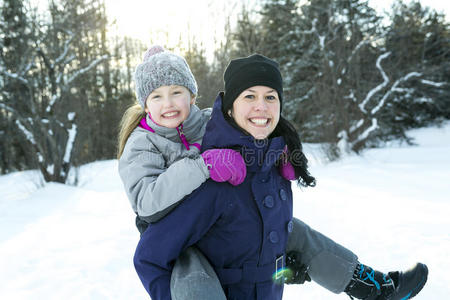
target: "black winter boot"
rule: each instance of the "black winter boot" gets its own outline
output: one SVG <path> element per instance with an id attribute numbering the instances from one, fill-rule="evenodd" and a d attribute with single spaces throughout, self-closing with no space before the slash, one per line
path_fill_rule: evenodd
<path id="1" fill-rule="evenodd" d="M 345 290 L 351 299 L 358 298 L 356 299 L 373 300 L 405 300 L 410 299 L 419 293 L 427 281 L 428 270 L 425 264 L 418 263 L 412 268 L 404 272 L 394 271 L 396 272 L 389 272 L 387 275 L 382 273 L 360 263 L 355 270 L 353 277 Z"/>

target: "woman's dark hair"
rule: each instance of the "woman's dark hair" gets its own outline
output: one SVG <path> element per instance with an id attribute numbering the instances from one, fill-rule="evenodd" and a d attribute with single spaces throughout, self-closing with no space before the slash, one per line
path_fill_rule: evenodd
<path id="1" fill-rule="evenodd" d="M 315 186 L 316 182 L 315 178 L 311 176 L 308 170 L 308 161 L 306 157 L 303 152 L 303 148 L 301 143 L 300 138 L 294 127 L 288 120 L 281 116 L 280 115 L 280 119 L 275 129 L 272 133 L 269 138 L 277 136 L 283 136 L 284 139 L 288 148 L 288 160 L 294 168 L 298 184 L 302 186 Z"/>
<path id="2" fill-rule="evenodd" d="M 268 138 L 271 138 L 279 136 L 283 137 L 286 143 L 288 150 L 288 160 L 294 168 L 295 174 L 298 185 L 306 187 L 314 187 L 316 183 L 315 177 L 311 176 L 308 170 L 308 161 L 303 152 L 303 148 L 298 134 L 293 125 L 286 119 L 280 115 L 279 122 L 274 130 Z M 225 120 L 232 126 L 244 133 L 249 135 L 251 134 L 247 132 L 238 125 L 233 118 L 223 111 L 222 112 Z M 286 159 L 283 155 L 279 160 Z"/>

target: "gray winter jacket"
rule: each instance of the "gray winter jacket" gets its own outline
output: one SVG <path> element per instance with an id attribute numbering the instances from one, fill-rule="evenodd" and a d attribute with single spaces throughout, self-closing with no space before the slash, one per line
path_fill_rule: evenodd
<path id="1" fill-rule="evenodd" d="M 135 212 L 149 222 L 155 222 L 163 217 L 172 210 L 183 197 L 191 193 L 209 178 L 209 172 L 202 158 L 199 154 L 199 149 L 194 146 L 190 146 L 188 151 L 182 142 L 176 128 L 168 128 L 157 125 L 147 116 L 146 122 L 156 133 L 151 132 L 138 126 L 131 134 L 126 144 L 122 155 L 119 161 L 119 173 L 122 180 L 128 197 Z M 190 144 L 196 143 L 200 144 L 205 131 L 206 124 L 210 117 L 211 109 L 200 110 L 196 105 L 191 105 L 189 117 L 183 123 L 183 132 Z"/>

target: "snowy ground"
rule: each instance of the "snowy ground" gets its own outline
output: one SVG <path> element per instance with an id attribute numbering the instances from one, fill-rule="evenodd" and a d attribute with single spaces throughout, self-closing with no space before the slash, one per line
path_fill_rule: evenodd
<path id="1" fill-rule="evenodd" d="M 419 146 L 391 146 L 387 148 L 366 151 L 363 156 L 350 156 L 338 162 L 326 164 L 321 163 L 315 147 L 307 147 L 312 163 L 312 172 L 318 180 L 317 188 L 301 190 L 295 187 L 294 215 L 354 251 L 361 261 L 384 271 L 407 268 L 417 261 L 426 263 L 430 270 L 428 283 L 416 299 L 450 299 L 450 123 L 442 128 L 419 129 L 411 132 Z M 32 171 L 0 176 L 0 299 L 148 299 L 134 271 L 132 258 L 138 235 L 133 223 L 133 216 L 117 173 L 117 161 L 105 161 L 86 165 L 80 171 L 80 182 L 78 188 L 54 183 L 39 187 L 39 177 Z M 284 299 L 349 299 L 344 295 L 333 295 L 312 282 L 301 286 L 286 286 Z"/>

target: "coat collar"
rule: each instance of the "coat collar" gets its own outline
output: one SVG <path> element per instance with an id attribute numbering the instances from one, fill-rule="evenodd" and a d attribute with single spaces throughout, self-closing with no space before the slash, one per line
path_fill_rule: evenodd
<path id="1" fill-rule="evenodd" d="M 283 137 L 275 137 L 263 140 L 255 140 L 254 137 L 229 124 L 225 119 L 222 112 L 222 101 L 223 93 L 219 93 L 214 104 L 211 118 L 206 127 L 206 131 L 202 143 L 202 152 L 209 149 L 218 148 L 230 148 L 240 151 L 246 163 L 248 171 L 268 171 L 280 157 L 285 147 L 285 142 Z"/>
<path id="2" fill-rule="evenodd" d="M 201 129 L 204 124 L 201 111 L 195 104 L 190 106 L 190 112 L 187 119 L 182 123 L 183 127 L 183 132 L 186 137 L 188 141 L 195 141 L 201 139 L 202 130 Z M 152 128 L 157 134 L 174 142 L 180 142 L 180 137 L 178 133 L 177 128 L 167 128 L 156 124 L 147 113 L 146 121 L 150 128 Z"/>

